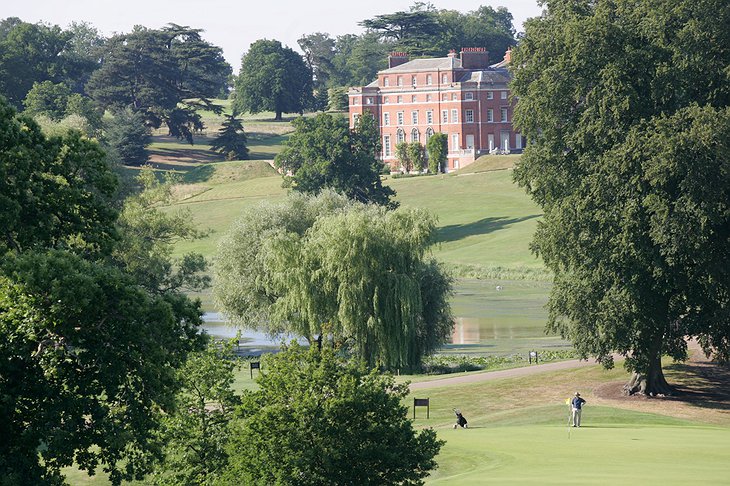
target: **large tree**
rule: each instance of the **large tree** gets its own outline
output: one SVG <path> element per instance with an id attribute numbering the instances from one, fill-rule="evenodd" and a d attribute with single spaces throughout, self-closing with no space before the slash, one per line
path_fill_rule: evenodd
<path id="1" fill-rule="evenodd" d="M 215 293 L 226 312 L 237 324 L 274 333 L 289 332 L 314 342 L 330 335 L 369 363 L 395 369 L 416 367 L 424 356 L 432 352 L 448 340 L 453 324 L 448 299 L 451 289 L 451 281 L 438 264 L 427 256 L 435 234 L 433 219 L 426 212 L 411 209 L 390 211 L 382 207 L 352 202 L 327 190 L 317 197 L 292 195 L 284 203 L 250 209 L 237 221 L 220 245 L 216 266 Z"/>
<path id="2" fill-rule="evenodd" d="M 417 2 L 409 11 L 400 11 L 390 14 L 378 15 L 371 19 L 362 20 L 359 24 L 372 32 L 377 33 L 381 38 L 394 42 L 395 48 L 416 56 L 430 56 L 438 54 L 435 49 L 436 40 L 445 33 L 444 25 L 440 22 L 438 13 L 431 4 Z"/>
<path id="3" fill-rule="evenodd" d="M 359 201 L 370 202 L 391 207 L 396 205 L 391 200 L 395 193 L 391 188 L 383 185 L 380 176 L 381 164 L 378 157 L 380 145 L 377 124 L 373 116 L 368 113 L 359 118 L 354 129 L 350 129 L 346 117 L 324 113 L 312 118 L 300 118 L 292 121 L 295 131 L 286 143 L 283 151 L 275 157 L 275 165 L 287 175 L 286 180 L 291 182 L 294 189 L 300 192 L 315 194 L 326 188 L 333 189 Z"/>
<path id="4" fill-rule="evenodd" d="M 267 372 L 259 377 L 257 391 L 245 392 L 234 423 L 229 449 L 230 465 L 224 478 L 230 483 L 261 485 L 275 484 L 328 485 L 423 484 L 423 480 L 437 465 L 434 459 L 444 442 L 437 439 L 435 431 L 427 428 L 416 433 L 408 416 L 408 409 L 401 402 L 408 393 L 407 384 L 396 384 L 392 376 L 369 370 L 362 363 L 344 362 L 332 349 L 312 347 L 309 351 L 294 345 L 267 360 Z"/>
<path id="5" fill-rule="evenodd" d="M 202 107 L 220 112 L 220 108 L 210 100 L 224 90 L 231 68 L 224 60 L 221 49 L 203 40 L 199 29 L 171 24 L 163 29 L 150 29 L 138 26 L 130 33 L 113 36 L 104 45 L 102 66 L 94 72 L 86 86 L 88 92 L 101 106 L 117 111 L 128 108 L 143 114 L 147 125 L 154 128 L 166 125 L 171 135 L 193 143 L 193 133 L 203 128 L 203 122 L 196 109 Z"/>
<path id="6" fill-rule="evenodd" d="M 429 3 L 417 2 L 407 11 L 401 11 L 390 14 L 379 15 L 371 19 L 363 20 L 360 24 L 368 29 L 368 33 L 376 35 L 380 40 L 393 46 L 394 49 L 407 52 L 413 56 L 444 56 L 452 49 L 459 50 L 465 47 L 486 47 L 490 52 L 492 61 L 500 61 L 506 49 L 515 43 L 515 32 L 512 22 L 513 16 L 504 6 L 496 9 L 489 6 L 481 6 L 475 10 L 464 13 L 454 10 L 437 10 Z"/>
<path id="7" fill-rule="evenodd" d="M 65 32 L 57 26 L 51 26 L 43 24 L 32 24 L 24 22 L 16 18 L 8 18 L 0 22 L 0 94 L 6 97 L 10 103 L 20 109 L 22 101 L 35 82 L 50 81 L 56 83 L 63 81 L 65 77 L 65 58 L 63 54 L 72 36 L 71 32 Z"/>
<path id="8" fill-rule="evenodd" d="M 730 348 L 730 137 L 730 85 L 727 74 L 730 69 L 730 5 L 721 0 L 707 2 L 655 0 L 649 2 L 549 0 L 544 16 L 530 20 L 514 59 L 513 93 L 519 98 L 514 121 L 530 142 L 514 175 L 546 213 L 534 237 L 533 248 L 556 274 L 549 302 L 549 328 L 571 339 L 582 356 L 593 355 L 608 368 L 613 365 L 612 352 L 626 356 L 625 367 L 634 374 L 625 389 L 629 393 L 663 394 L 672 392 L 660 368 L 663 354 L 682 361 L 687 355 L 686 338 L 697 338 L 706 353 L 728 360 Z"/>
<path id="9" fill-rule="evenodd" d="M 290 48 L 282 46 L 279 41 L 262 39 L 251 44 L 249 51 L 243 55 L 240 72 L 235 82 L 235 96 L 233 106 L 235 113 L 249 112 L 256 113 L 267 110 L 275 112 L 275 120 L 282 120 L 282 113 L 302 113 L 311 102 L 312 92 L 312 71 L 301 56 Z"/>
<path id="10" fill-rule="evenodd" d="M 141 477 L 160 453 L 155 433 L 160 411 L 170 406 L 176 387 L 175 371 L 188 351 L 202 344 L 196 329 L 200 322 L 199 304 L 188 299 L 179 291 L 185 284 L 201 281 L 190 275 L 184 262 L 174 274 L 162 251 L 148 250 L 155 240 L 168 238 L 180 228 L 162 224 L 153 207 L 137 219 L 123 210 L 121 221 L 113 208 L 116 180 L 98 144 L 74 132 L 62 137 L 46 138 L 31 119 L 15 116 L 15 112 L 0 100 L 0 211 L 3 235 L 0 241 L 0 316 L 0 434 L 7 439 L 0 446 L 0 484 L 61 484 L 61 469 L 74 463 L 91 474 L 102 468 L 114 484 Z M 158 278 L 144 278 L 156 269 L 162 269 Z"/>
<path id="11" fill-rule="evenodd" d="M 0 173 L 0 254 L 8 250 L 24 251 L 37 247 L 70 248 L 85 254 L 94 254 L 108 250 L 113 243 L 115 231 L 113 224 L 117 214 L 112 205 L 117 183 L 115 177 L 104 160 L 104 154 L 98 144 L 74 132 L 62 137 L 47 138 L 31 118 L 15 116 L 15 111 L 0 99 Z"/>
<path id="12" fill-rule="evenodd" d="M 334 68 L 333 61 L 335 54 L 335 40 L 330 37 L 328 33 L 317 33 L 303 36 L 297 41 L 304 54 L 304 58 L 307 65 L 313 74 L 313 88 L 317 95 L 317 100 L 324 100 L 323 104 L 319 103 L 315 103 L 315 109 L 322 110 L 326 109 L 327 101 L 327 92 L 334 74 Z"/>

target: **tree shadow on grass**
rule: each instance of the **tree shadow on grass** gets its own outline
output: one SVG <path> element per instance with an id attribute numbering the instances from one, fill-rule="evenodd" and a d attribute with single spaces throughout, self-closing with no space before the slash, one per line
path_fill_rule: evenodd
<path id="1" fill-rule="evenodd" d="M 542 215 L 530 215 L 517 218 L 495 217 L 490 217 L 469 223 L 458 225 L 450 225 L 439 228 L 437 232 L 437 242 L 443 242 L 456 241 L 470 236 L 486 234 L 502 229 L 510 225 L 537 218 Z"/>
<path id="2" fill-rule="evenodd" d="M 685 402 L 697 407 L 720 410 L 730 410 L 730 367 L 704 361 L 691 361 L 684 363 L 675 363 L 665 367 L 665 371 L 678 373 L 686 377 L 681 384 L 676 385 L 676 394 L 666 399 Z"/>
<path id="3" fill-rule="evenodd" d="M 224 160 L 223 156 L 210 150 L 207 148 L 187 148 L 183 149 L 161 148 L 152 148 L 148 149 L 150 155 L 150 159 L 156 163 L 167 161 L 174 161 L 190 163 L 204 163 L 221 162 Z"/>

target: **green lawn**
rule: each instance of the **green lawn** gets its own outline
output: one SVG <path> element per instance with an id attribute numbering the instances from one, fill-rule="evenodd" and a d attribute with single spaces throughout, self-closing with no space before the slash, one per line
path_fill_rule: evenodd
<path id="1" fill-rule="evenodd" d="M 432 427 L 446 443 L 437 457 L 438 467 L 427 480 L 427 484 L 461 485 L 500 484 L 632 484 L 638 480 L 652 484 L 726 484 L 730 473 L 730 418 L 723 408 L 702 401 L 673 410 L 666 409 L 661 400 L 621 403 L 597 397 L 594 392 L 604 384 L 626 380 L 627 376 L 623 369 L 606 370 L 594 366 L 572 370 L 544 373 L 524 377 L 416 391 L 403 402 L 412 416 L 412 397 L 431 398 L 430 418 L 426 419 L 424 409 L 418 408 L 415 428 Z M 583 413 L 583 426 L 579 429 L 567 427 L 568 411 L 565 401 L 577 388 L 587 400 Z M 84 473 L 67 468 L 70 483 L 76 485 L 109 485 L 103 477 L 88 479 Z M 692 383 L 693 375 L 687 368 L 666 366 L 667 379 L 674 383 Z M 240 390 L 254 387 L 246 367 L 238 371 L 234 389 Z M 453 407 L 460 408 L 469 422 L 469 429 L 453 429 Z"/>
<path id="2" fill-rule="evenodd" d="M 397 199 L 402 205 L 426 208 L 438 217 L 438 244 L 434 251 L 435 256 L 442 261 L 454 264 L 471 265 L 488 269 L 498 267 L 516 269 L 543 269 L 542 262 L 534 257 L 529 250 L 529 242 L 542 212 L 522 190 L 513 183 L 511 169 L 486 172 L 450 175 L 442 175 L 388 180 L 388 184 L 397 191 Z"/>
<path id="3" fill-rule="evenodd" d="M 500 170 L 459 175 L 445 175 L 385 180 L 397 193 L 397 200 L 404 207 L 418 207 L 428 209 L 438 218 L 437 244 L 433 250 L 434 257 L 455 267 L 460 275 L 499 278 L 519 278 L 532 271 L 539 278 L 547 278 L 543 264 L 529 251 L 529 242 L 541 214 L 539 209 L 511 180 L 511 170 Z M 249 163 L 244 161 L 222 164 L 210 164 L 193 169 L 185 178 L 199 186 L 196 195 L 180 201 L 176 206 L 190 209 L 192 216 L 200 225 L 215 230 L 210 238 L 202 242 L 184 243 L 177 248 L 180 253 L 195 249 L 207 256 L 213 256 L 218 239 L 242 210 L 263 199 L 280 199 L 287 193 L 281 186 L 281 177 L 272 170 L 267 174 L 255 167 L 256 177 L 242 176 L 243 170 L 239 171 L 239 179 L 228 180 L 218 174 Z"/>
<path id="4" fill-rule="evenodd" d="M 641 481 L 650 484 L 727 484 L 730 473 L 730 430 L 726 428 L 699 426 L 657 416 L 601 407 L 585 410 L 586 425 L 572 430 L 569 438 L 564 423 L 565 407 L 553 406 L 526 411 L 530 416 L 542 418 L 541 423 L 511 426 L 498 426 L 477 422 L 468 430 L 439 429 L 439 437 L 448 441 L 439 458 L 439 465 L 426 484 L 476 485 L 489 484 L 633 484 Z"/>

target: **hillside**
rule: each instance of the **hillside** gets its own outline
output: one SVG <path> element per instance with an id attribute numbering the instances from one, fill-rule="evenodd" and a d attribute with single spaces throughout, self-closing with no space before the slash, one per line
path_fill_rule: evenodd
<path id="1" fill-rule="evenodd" d="M 539 208 L 512 182 L 510 169 L 492 170 L 496 164 L 513 165 L 515 158 L 492 156 L 458 172 L 442 175 L 394 179 L 387 177 L 385 182 L 397 191 L 397 200 L 401 205 L 429 209 L 438 219 L 438 243 L 434 249 L 434 256 L 454 268 L 459 276 L 488 278 L 520 278 L 545 279 L 542 262 L 532 255 L 529 249 L 529 241 L 541 214 Z M 283 198 L 286 192 L 281 186 L 281 178 L 265 161 L 239 161 L 199 165 L 185 173 L 185 184 L 178 188 L 180 200 L 168 210 L 187 209 L 201 228 L 210 228 L 211 234 L 203 240 L 179 245 L 177 252 L 198 251 L 207 256 L 213 255 L 218 240 L 241 210 L 265 199 Z"/>

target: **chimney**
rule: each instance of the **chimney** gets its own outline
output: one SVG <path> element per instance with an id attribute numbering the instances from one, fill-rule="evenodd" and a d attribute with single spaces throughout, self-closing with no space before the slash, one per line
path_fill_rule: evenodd
<path id="1" fill-rule="evenodd" d="M 481 69 L 485 69 L 489 67 L 489 58 L 488 51 L 482 47 L 466 47 L 461 49 L 461 55 L 462 67 L 465 69 L 470 69 L 474 70 Z"/>
<path id="2" fill-rule="evenodd" d="M 409 61 L 409 55 L 405 52 L 391 52 L 388 57 L 388 68 L 392 68 L 405 63 Z"/>
<path id="3" fill-rule="evenodd" d="M 504 63 L 508 64 L 511 63 L 511 57 L 512 49 L 510 46 L 505 53 L 504 58 Z"/>

